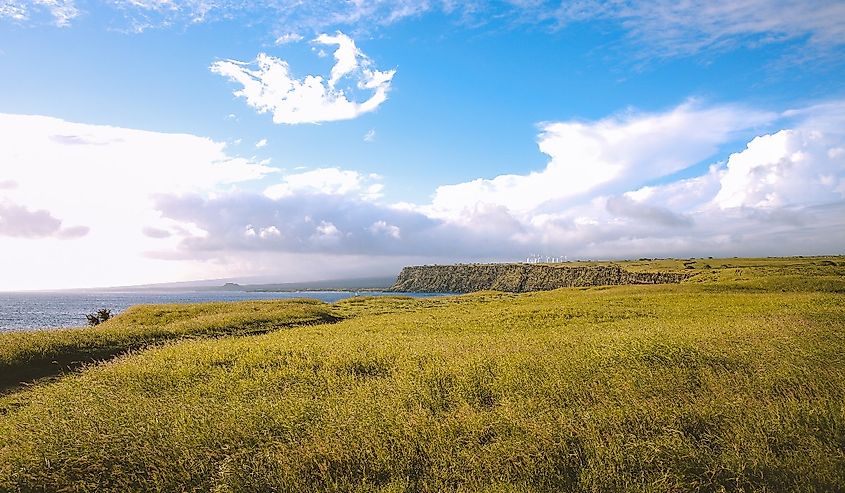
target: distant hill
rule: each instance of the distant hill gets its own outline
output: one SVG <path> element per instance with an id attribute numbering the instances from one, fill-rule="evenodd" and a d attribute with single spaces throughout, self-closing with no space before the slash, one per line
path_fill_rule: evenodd
<path id="1" fill-rule="evenodd" d="M 391 286 L 396 280 L 395 276 L 309 281 L 282 283 L 246 283 L 242 280 L 228 279 L 207 280 L 141 285 L 76 290 L 80 291 L 103 291 L 140 292 L 159 291 L 163 292 L 196 291 L 231 291 L 254 292 L 266 292 L 336 290 L 348 291 L 361 290 L 383 290 Z"/>
<path id="2" fill-rule="evenodd" d="M 396 277 L 392 276 L 388 277 L 377 277 L 331 280 L 327 280 L 304 282 L 259 284 L 250 284 L 242 285 L 231 283 L 216 288 L 220 290 L 230 290 L 251 292 L 292 291 L 342 290 L 382 290 L 388 288 L 395 283 Z"/>

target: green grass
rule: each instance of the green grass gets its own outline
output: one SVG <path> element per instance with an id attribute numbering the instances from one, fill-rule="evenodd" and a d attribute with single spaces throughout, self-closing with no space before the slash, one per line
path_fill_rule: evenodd
<path id="1" fill-rule="evenodd" d="M 132 307 L 123 314 L 95 327 L 42 331 L 0 333 L 0 392 L 13 388 L 21 382 L 59 374 L 65 371 L 124 353 L 175 339 L 258 333 L 304 324 L 327 323 L 337 320 L 329 305 L 315 300 L 296 300 L 231 303 L 212 303 L 189 305 L 144 305 Z"/>
<path id="2" fill-rule="evenodd" d="M 304 326 L 258 335 L 175 342 L 126 355 L 47 384 L 0 397 L 0 491 L 751 491 L 841 491 L 845 482 L 845 267 L 834 257 L 830 266 L 819 259 L 764 260 L 695 267 L 698 276 L 680 285 L 600 287 L 515 295 L 489 292 L 440 299 L 354 298 L 329 307 L 331 315 L 346 318 L 340 323 Z M 251 304 L 229 304 L 232 318 Z M 176 311 L 202 308 L 170 307 Z"/>

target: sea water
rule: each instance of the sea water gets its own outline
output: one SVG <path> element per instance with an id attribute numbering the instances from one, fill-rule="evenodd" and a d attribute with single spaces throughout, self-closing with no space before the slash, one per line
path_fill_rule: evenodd
<path id="1" fill-rule="evenodd" d="M 232 291 L 137 292 L 98 292 L 87 291 L 83 292 L 50 292 L 0 293 L 0 332 L 66 327 L 87 326 L 86 315 L 103 308 L 111 310 L 112 315 L 116 315 L 133 305 L 145 304 L 192 303 L 205 302 L 304 298 L 313 298 L 331 303 L 346 298 L 359 295 L 373 296 L 396 295 L 419 297 L 436 296 L 440 293 L 400 293 L 376 291 L 359 292 L 343 291 L 254 292 Z"/>

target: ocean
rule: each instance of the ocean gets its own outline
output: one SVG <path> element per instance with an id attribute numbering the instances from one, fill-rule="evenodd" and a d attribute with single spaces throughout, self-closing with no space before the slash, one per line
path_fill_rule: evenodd
<path id="1" fill-rule="evenodd" d="M 306 298 L 314 298 L 331 303 L 349 297 L 356 296 L 355 292 L 341 291 L 265 292 L 219 291 L 152 292 L 86 292 L 50 292 L 0 293 L 0 332 L 83 326 L 87 325 L 85 314 L 93 313 L 102 308 L 108 308 L 115 316 L 134 304 L 194 303 L 201 302 Z M 436 296 L 441 294 L 435 293 L 399 293 L 408 296 L 419 297 Z M 369 296 L 397 295 L 394 293 L 377 291 L 360 293 Z"/>

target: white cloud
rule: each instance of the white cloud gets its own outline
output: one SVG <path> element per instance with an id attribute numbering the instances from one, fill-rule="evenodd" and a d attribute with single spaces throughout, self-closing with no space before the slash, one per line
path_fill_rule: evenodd
<path id="1" fill-rule="evenodd" d="M 52 237 L 69 239 L 82 237 L 88 233 L 89 228 L 84 226 L 75 226 L 68 228 L 62 228 L 62 221 L 56 218 L 49 212 L 45 210 L 30 210 L 24 206 L 5 201 L 0 201 L 0 236 L 6 236 L 24 238 L 35 238 Z"/>
<path id="2" fill-rule="evenodd" d="M 297 33 L 287 33 L 278 37 L 275 41 L 276 46 L 285 44 L 298 42 L 305 38 L 303 36 Z"/>
<path id="3" fill-rule="evenodd" d="M 748 0 L 740 2 L 729 0 L 712 0 L 706 3 L 669 0 L 637 0 L 622 2 L 587 0 L 562 4 L 543 1 L 515 2 L 525 15 L 523 19 L 533 23 L 538 20 L 551 21 L 561 24 L 594 20 L 613 20 L 619 22 L 637 44 L 660 56 L 685 56 L 708 50 L 723 50 L 742 45 L 751 47 L 807 38 L 806 49 L 825 49 L 832 46 L 841 46 L 845 41 L 845 4 L 836 0 L 823 0 L 812 2 L 797 0 Z"/>
<path id="4" fill-rule="evenodd" d="M 376 136 L 376 132 L 374 129 L 370 129 L 370 130 L 366 132 L 363 138 L 364 142 L 372 142 L 374 141 Z"/>
<path id="5" fill-rule="evenodd" d="M 245 99 L 248 104 L 260 113 L 272 113 L 274 123 L 287 124 L 314 123 L 353 119 L 376 109 L 387 100 L 387 96 L 395 70 L 381 71 L 372 68 L 372 61 L 357 48 L 353 40 L 340 32 L 333 36 L 322 34 L 315 39 L 315 43 L 339 46 L 333 54 L 336 62 L 332 68 L 329 80 L 320 75 L 308 75 L 301 79 L 293 76 L 287 61 L 260 52 L 254 63 L 231 60 L 217 61 L 210 66 L 211 71 L 226 77 L 242 86 L 234 94 Z M 370 94 L 368 98 L 360 102 L 350 99 L 351 93 L 356 91 Z M 355 89 L 336 87 L 340 81 L 355 81 Z"/>
<path id="6" fill-rule="evenodd" d="M 622 188 L 666 176 L 702 161 L 713 155 L 721 144 L 735 137 L 738 133 L 773 120 L 777 115 L 733 106 L 704 107 L 694 102 L 687 102 L 667 112 L 653 114 L 627 113 L 593 122 L 556 122 L 543 125 L 538 148 L 551 158 L 545 169 L 525 175 L 503 175 L 490 179 L 479 179 L 469 182 L 438 187 L 428 212 L 434 216 L 454 219 L 484 204 L 499 205 L 518 215 L 538 213 L 543 207 L 558 208 L 559 202 L 577 197 L 600 188 Z"/>
<path id="7" fill-rule="evenodd" d="M 366 58 L 357 48 L 353 40 L 340 32 L 336 35 L 332 36 L 325 34 L 320 34 L 314 41 L 317 43 L 325 45 L 337 45 L 338 47 L 333 54 L 336 61 L 335 65 L 331 68 L 331 77 L 329 81 L 329 85 L 332 89 L 340 79 L 356 70 L 359 65 L 358 61 L 360 57 Z"/>
<path id="8" fill-rule="evenodd" d="M 0 269 L 3 273 L 0 288 L 35 288 L 119 284 L 159 281 L 205 274 L 195 265 L 170 263 L 145 259 L 144 252 L 177 245 L 183 235 L 164 238 L 157 231 L 175 231 L 174 222 L 163 219 L 152 205 L 157 194 L 219 193 L 230 189 L 233 184 L 254 180 L 275 172 L 272 168 L 225 153 L 225 144 L 189 134 L 169 134 L 97 125 L 80 124 L 42 116 L 0 114 L 0 160 L 4 181 L 13 181 L 17 186 L 0 189 L 0 202 L 7 204 L 4 214 L 6 236 L 0 236 Z M 20 259 L 39 259 L 35 262 L 21 262 Z M 64 238 L 75 240 L 53 243 Z M 19 231 L 13 238 L 10 231 Z"/>
<path id="9" fill-rule="evenodd" d="M 268 19 L 277 26 L 276 32 L 284 33 L 277 38 L 278 44 L 302 40 L 298 32 L 309 31 L 313 32 L 339 26 L 368 27 L 389 25 L 407 18 L 438 10 L 450 13 L 456 11 L 471 12 L 477 8 L 477 0 L 458 3 L 448 0 L 437 1 L 399 0 L 348 1 L 328 2 L 293 0 L 259 0 L 246 3 L 235 0 L 217 0 L 213 2 L 206 0 L 115 0 L 111 3 L 126 16 L 135 30 L 139 31 L 153 27 L 164 27 L 178 25 L 188 25 L 224 19 L 244 20 Z"/>
<path id="10" fill-rule="evenodd" d="M 727 163 L 727 169 L 721 179 L 721 189 L 713 200 L 720 208 L 743 207 L 777 207 L 794 204 L 807 204 L 825 202 L 843 198 L 837 190 L 839 186 L 845 159 L 829 151 L 842 142 L 841 135 L 835 140 L 819 131 L 783 130 L 776 133 L 757 137 L 748 144 L 745 150 L 731 155 Z"/>
<path id="11" fill-rule="evenodd" d="M 0 0 L 0 18 L 7 18 L 17 21 L 24 21 L 29 20 L 35 15 L 41 14 L 42 12 L 48 14 L 53 24 L 59 27 L 64 27 L 69 26 L 72 20 L 80 15 L 80 11 L 76 6 L 74 0 Z"/>
<path id="12" fill-rule="evenodd" d="M 0 17 L 7 18 L 17 21 L 25 20 L 28 17 L 27 4 L 23 2 L 5 1 L 0 4 Z"/>
<path id="13" fill-rule="evenodd" d="M 335 239 L 341 235 L 341 233 L 338 229 L 333 223 L 325 221 L 321 221 L 320 224 L 315 227 L 315 231 L 318 236 L 323 239 Z"/>
<path id="14" fill-rule="evenodd" d="M 314 278 L 338 277 L 355 269 L 399 267 L 402 263 L 524 259 L 530 253 L 575 258 L 818 254 L 841 252 L 845 245 L 845 113 L 845 103 L 830 102 L 777 114 L 734 106 L 687 103 L 663 112 L 647 114 L 631 111 L 595 121 L 563 121 L 543 124 L 537 143 L 550 158 L 546 167 L 533 173 L 481 179 L 439 188 L 431 203 L 420 205 L 383 203 L 381 176 L 351 170 L 320 168 L 274 177 L 265 165 L 225 155 L 223 144 L 193 136 L 164 134 L 69 123 L 44 117 L 0 116 L 0 162 L 14 164 L 4 176 L 0 199 L 42 219 L 34 236 L 1 236 L 0 287 L 55 287 L 84 284 L 124 284 L 157 280 L 291 272 Z M 90 230 L 66 228 L 73 241 L 60 241 L 56 221 Z M 43 258 L 43 265 L 17 265 L 13 258 Z"/>
<path id="15" fill-rule="evenodd" d="M 845 248 L 845 154 L 836 150 L 845 146 L 845 134 L 835 115 L 839 105 L 832 103 L 778 114 L 739 107 L 686 103 L 662 113 L 644 114 L 632 111 L 592 122 L 576 121 L 543 124 L 538 145 L 551 158 L 545 169 L 524 175 L 508 175 L 438 188 L 430 204 L 387 204 L 368 198 L 373 177 L 354 171 L 328 167 L 285 177 L 262 196 L 231 194 L 205 200 L 168 198 L 157 205 L 164 216 L 177 221 L 192 220 L 209 235 L 187 239 L 180 246 L 183 255 L 207 254 L 237 256 L 239 252 L 286 252 L 415 257 L 424 261 L 515 260 L 532 253 L 577 258 L 714 255 L 777 255 L 836 253 Z M 243 224 L 279 228 L 282 238 L 247 238 L 231 233 L 243 231 Z M 710 163 L 703 174 L 681 179 L 670 179 L 677 172 Z M 724 146 L 746 147 L 721 162 L 719 152 Z M 770 133 L 760 133 L 758 125 L 787 127 Z"/>
<path id="16" fill-rule="evenodd" d="M 274 199 L 302 194 L 348 195 L 352 194 L 370 199 L 379 198 L 382 188 L 382 184 L 373 182 L 381 178 L 377 175 L 365 175 L 356 171 L 344 170 L 337 168 L 320 168 L 314 170 L 288 175 L 283 178 L 282 182 L 268 187 L 265 191 L 265 195 Z"/>
<path id="17" fill-rule="evenodd" d="M 280 238 L 282 235 L 280 230 L 276 226 L 272 225 L 265 227 L 256 228 L 252 224 L 248 224 L 245 229 L 244 236 L 248 238 L 261 238 L 262 240 L 266 240 L 274 238 Z"/>
<path id="18" fill-rule="evenodd" d="M 224 20 L 239 22 L 265 20 L 273 24 L 277 45 L 301 41 L 301 32 L 320 32 L 328 29 L 347 28 L 356 32 L 371 30 L 407 19 L 434 13 L 449 15 L 468 26 L 477 27 L 500 19 L 512 24 L 544 24 L 559 29 L 572 23 L 589 21 L 612 22 L 628 33 L 640 56 L 686 56 L 698 53 L 789 42 L 799 43 L 801 50 L 796 56 L 812 57 L 843 45 L 845 38 L 845 5 L 839 0 L 804 1 L 800 0 L 712 0 L 706 3 L 668 0 L 586 0 L 562 3 L 556 0 L 511 0 L 504 2 L 473 0 L 458 2 L 451 0 L 386 0 L 326 2 L 291 0 L 259 0 L 247 3 L 231 0 L 115 0 L 107 4 L 126 17 L 131 31 L 140 32 L 150 28 L 180 26 Z M 4 0 L 0 5 L 0 17 L 21 21 L 43 12 L 56 25 L 66 25 L 81 14 L 73 0 Z M 626 57 L 633 53 L 626 48 Z"/>
<path id="19" fill-rule="evenodd" d="M 153 238 L 163 239 L 164 238 L 168 238 L 172 236 L 172 233 L 166 229 L 151 227 L 150 226 L 142 228 L 142 233 L 146 236 Z"/>
<path id="20" fill-rule="evenodd" d="M 264 239 L 275 237 L 280 237 L 281 233 L 279 229 L 275 226 L 268 226 L 270 227 L 260 229 L 259 236 Z"/>
<path id="21" fill-rule="evenodd" d="M 368 229 L 371 232 L 375 235 L 384 235 L 396 239 L 401 239 L 401 230 L 398 226 L 392 225 L 383 220 L 380 220 L 373 223 Z"/>
<path id="22" fill-rule="evenodd" d="M 258 148 L 262 148 L 266 146 L 267 146 L 268 142 L 267 139 L 260 139 L 260 140 L 256 142 L 255 147 Z"/>

